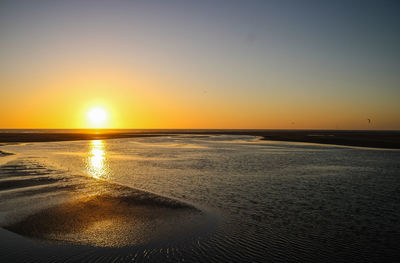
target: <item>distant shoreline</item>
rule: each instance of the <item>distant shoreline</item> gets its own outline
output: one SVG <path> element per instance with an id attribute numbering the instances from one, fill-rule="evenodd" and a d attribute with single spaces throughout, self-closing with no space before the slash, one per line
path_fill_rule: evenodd
<path id="1" fill-rule="evenodd" d="M 400 149 L 400 131 L 359 131 L 299 130 L 139 130 L 130 132 L 110 132 L 104 131 L 96 133 L 92 131 L 85 133 L 81 132 L 77 133 L 71 132 L 72 133 L 48 132 L 44 133 L 38 132 L 0 132 L 0 143 L 42 142 L 66 141 L 110 139 L 161 136 L 177 134 L 216 135 L 250 135 L 263 137 L 263 140 L 298 142 L 348 146 L 382 148 L 393 149 Z"/>

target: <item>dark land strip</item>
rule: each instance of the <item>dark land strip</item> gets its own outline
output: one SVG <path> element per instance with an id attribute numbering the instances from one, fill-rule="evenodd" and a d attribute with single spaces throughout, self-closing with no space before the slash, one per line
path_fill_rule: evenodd
<path id="1" fill-rule="evenodd" d="M 263 137 L 264 140 L 283 141 L 312 143 L 364 147 L 384 148 L 395 149 L 400 149 L 400 131 L 374 131 L 360 130 L 356 131 L 334 130 L 152 130 L 144 132 L 116 132 L 110 133 L 106 131 L 101 131 L 97 133 L 0 133 L 0 143 L 37 142 L 65 141 L 86 140 L 114 139 L 123 138 L 146 137 L 180 134 L 213 135 L 250 135 Z"/>

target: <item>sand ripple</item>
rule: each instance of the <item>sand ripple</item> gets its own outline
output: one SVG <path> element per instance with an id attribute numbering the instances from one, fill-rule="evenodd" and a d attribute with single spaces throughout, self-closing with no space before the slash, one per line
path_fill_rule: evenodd
<path id="1" fill-rule="evenodd" d="M 198 221 L 204 216 L 202 212 L 194 207 L 180 201 L 121 185 L 78 175 L 69 175 L 65 173 L 49 169 L 31 160 L 15 161 L 0 168 L 1 226 L 8 230 L 25 236 L 47 240 L 59 241 L 100 246 L 118 247 L 135 245 L 168 239 L 174 236 L 179 236 L 194 230 Z"/>

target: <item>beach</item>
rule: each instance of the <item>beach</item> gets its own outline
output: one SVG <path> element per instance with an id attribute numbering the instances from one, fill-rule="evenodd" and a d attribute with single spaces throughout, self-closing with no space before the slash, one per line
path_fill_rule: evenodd
<path id="1" fill-rule="evenodd" d="M 185 225 L 183 218 L 196 215 L 201 212 L 193 206 L 179 201 L 118 184 L 85 176 L 73 175 L 63 176 L 54 171 L 33 162 L 18 163 L 12 161 L 0 167 L 0 189 L 3 199 L 14 199 L 12 203 L 2 206 L 2 210 L 9 210 L 16 206 L 20 209 L 15 213 L 10 213 L 8 218 L 2 217 L 2 227 L 13 232 L 26 236 L 48 240 L 68 241 L 78 243 L 100 246 L 123 246 L 135 244 L 140 236 L 144 240 L 162 236 L 168 233 L 152 233 L 155 229 L 173 229 L 178 220 L 181 228 Z M 42 204 L 32 202 L 31 198 L 38 201 L 51 196 L 53 201 Z M 169 222 L 173 218 L 174 225 Z M 167 228 L 163 224 L 171 226 Z"/>
<path id="2" fill-rule="evenodd" d="M 3 142 L 1 147 L 0 168 L 0 259 L 5 262 L 38 261 L 122 261 L 172 262 L 187 261 L 205 262 L 216 261 L 223 262 L 304 261 L 313 262 L 350 260 L 354 262 L 363 262 L 368 259 L 375 262 L 399 258 L 396 246 L 400 229 L 396 222 L 400 217 L 397 199 L 399 151 L 395 149 L 342 146 L 300 142 L 265 140 L 263 136 L 273 136 L 272 132 L 262 134 L 248 131 L 229 131 L 224 134 L 219 131 L 181 133 L 164 131 L 156 133 L 147 131 L 146 134 L 127 133 L 119 134 L 56 134 L 52 136 L 45 133 L 8 135 L 13 138 L 23 138 L 24 142 Z M 299 135 L 321 134 L 314 131 Z M 274 136 L 286 136 L 283 132 Z"/>
<path id="3" fill-rule="evenodd" d="M 27 1 L 1 0 L 0 5 L 1 56 L 0 70 L 0 262 L 93 262 L 97 263 L 152 262 L 240 263 L 255 262 L 340 262 L 363 263 L 400 262 L 400 1 L 225 1 Z"/>

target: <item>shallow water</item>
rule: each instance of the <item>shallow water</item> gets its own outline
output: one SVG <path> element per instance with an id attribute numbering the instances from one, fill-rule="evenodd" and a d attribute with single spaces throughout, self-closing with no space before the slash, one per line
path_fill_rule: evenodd
<path id="1" fill-rule="evenodd" d="M 37 171 L 44 169 L 49 175 L 59 174 L 64 181 L 60 186 L 68 187 L 76 181 L 71 175 L 82 175 L 122 184 L 188 203 L 210 215 L 214 219 L 204 230 L 186 234 L 191 238 L 185 239 L 184 233 L 157 244 L 146 242 L 129 247 L 116 247 L 102 248 L 80 245 L 61 245 L 52 243 L 29 245 L 22 249 L 34 259 L 63 259 L 74 250 L 76 261 L 97 259 L 107 261 L 114 259 L 128 261 L 132 259 L 156 261 L 238 261 L 311 261 L 316 262 L 327 261 L 376 262 L 400 260 L 399 244 L 400 240 L 400 151 L 294 143 L 262 141 L 253 136 L 199 136 L 181 135 L 176 136 L 68 142 L 35 143 L 3 146 L 2 150 L 17 153 L 10 162 Z M 0 181 L 1 205 L 1 221 L 18 220 L 19 207 L 13 209 L 13 213 L 10 217 L 11 208 L 18 200 L 18 192 L 24 190 L 35 191 L 35 187 L 56 187 L 51 178 L 43 179 L 43 170 L 40 180 L 29 180 L 30 185 L 8 179 L 6 183 Z M 33 205 L 19 217 L 54 203 L 63 189 L 57 189 L 53 191 L 39 191 L 31 195 L 41 199 L 40 205 Z M 19 248 L 30 241 L 25 239 L 14 246 Z M 8 259 L 14 248 L 7 247 Z M 14 235 L 3 231 L 0 235 Z M 45 199 L 44 194 L 55 197 Z M 37 246 L 32 250 L 27 247 Z"/>

